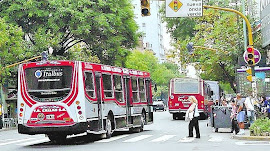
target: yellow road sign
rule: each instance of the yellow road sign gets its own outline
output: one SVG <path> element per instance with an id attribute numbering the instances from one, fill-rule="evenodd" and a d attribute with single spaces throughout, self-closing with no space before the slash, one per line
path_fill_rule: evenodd
<path id="1" fill-rule="evenodd" d="M 169 5 L 169 6 L 172 10 L 176 12 L 181 8 L 183 4 L 178 0 L 172 0 L 170 4 Z"/>
<path id="2" fill-rule="evenodd" d="M 252 73 L 252 72 L 251 68 L 250 68 L 246 70 L 247 73 L 251 75 Z"/>

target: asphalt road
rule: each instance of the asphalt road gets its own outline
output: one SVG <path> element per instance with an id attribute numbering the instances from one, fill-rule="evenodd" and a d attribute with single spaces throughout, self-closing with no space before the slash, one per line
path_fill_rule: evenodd
<path id="1" fill-rule="evenodd" d="M 219 129 L 219 133 L 215 133 L 211 127 L 207 127 L 207 120 L 199 120 L 201 135 L 201 139 L 191 138 L 185 138 L 188 134 L 188 122 L 181 120 L 173 120 L 171 115 L 167 112 L 154 112 L 154 124 L 145 126 L 145 131 L 138 133 L 129 133 L 128 131 L 116 132 L 112 138 L 108 139 L 91 138 L 91 136 L 84 135 L 73 137 L 69 137 L 65 143 L 57 144 L 50 142 L 48 138 L 43 135 L 28 135 L 18 134 L 16 130 L 0 131 L 0 151 L 52 151 L 79 151 L 77 150 L 86 151 L 144 151 L 149 150 L 164 151 L 168 150 L 169 151 L 180 150 L 187 151 L 191 150 L 220 151 L 236 150 L 240 149 L 245 151 L 262 150 L 269 150 L 270 142 L 264 141 L 259 141 L 237 140 L 231 138 L 232 136 L 229 129 Z"/>

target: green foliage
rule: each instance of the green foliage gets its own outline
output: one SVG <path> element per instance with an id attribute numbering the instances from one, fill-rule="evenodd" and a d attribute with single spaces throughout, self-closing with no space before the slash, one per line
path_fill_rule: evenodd
<path id="1" fill-rule="evenodd" d="M 129 68 L 143 71 L 152 72 L 156 69 L 158 65 L 158 61 L 156 57 L 154 56 L 152 52 L 148 51 L 143 52 L 136 50 L 134 50 L 127 58 L 126 67 Z"/>
<path id="2" fill-rule="evenodd" d="M 158 59 L 154 56 L 152 52 L 148 51 L 140 52 L 142 51 L 135 50 L 127 57 L 126 66 L 128 68 L 133 69 L 150 72 L 151 78 L 153 82 L 153 83 L 157 84 L 157 92 L 154 92 L 154 96 L 156 97 L 161 95 L 161 92 L 166 93 L 168 92 L 168 88 L 170 79 L 181 76 L 178 71 L 178 70 L 177 66 L 170 63 L 166 63 L 160 64 L 158 63 Z"/>
<path id="3" fill-rule="evenodd" d="M 165 5 L 163 5 L 160 11 L 163 15 L 162 16 L 162 22 L 166 22 L 167 32 L 170 33 L 170 34 L 175 41 L 185 39 L 187 37 L 193 37 L 195 32 L 194 28 L 196 24 L 196 22 L 191 18 L 184 18 L 186 17 L 178 18 L 169 18 L 165 17 Z"/>
<path id="4" fill-rule="evenodd" d="M 9 72 L 13 70 L 9 68 L 4 68 L 7 66 L 12 64 L 17 61 L 22 59 L 25 57 L 24 45 L 23 46 L 24 41 L 22 38 L 23 34 L 22 29 L 18 27 L 10 24 L 8 24 L 3 20 L 5 19 L 0 18 L 0 52 L 1 50 L 0 57 L 0 80 L 1 78 L 0 84 L 4 84 L 3 83 L 8 76 L 12 74 Z"/>
<path id="5" fill-rule="evenodd" d="M 265 133 L 266 132 L 270 133 L 270 119 L 268 118 L 259 118 L 261 119 L 257 119 L 250 127 L 250 131 L 253 131 L 254 134 L 258 136 L 262 136 L 264 132 Z"/>
<path id="6" fill-rule="evenodd" d="M 235 69 L 237 66 L 238 56 L 242 55 L 244 50 L 243 46 L 244 42 L 243 43 L 242 21 L 241 17 L 237 16 L 235 13 L 212 9 L 203 9 L 203 17 L 185 18 L 166 18 L 165 15 L 164 6 L 161 11 L 163 15 L 162 16 L 163 21 L 167 23 L 168 32 L 169 32 L 175 41 L 175 50 L 171 52 L 170 57 L 180 56 L 180 62 L 182 63 L 182 67 L 184 67 L 190 63 L 196 62 L 196 68 L 200 73 L 201 78 L 208 80 L 220 81 L 220 82 L 224 83 L 224 87 L 229 91 L 231 90 L 226 87 L 228 83 L 233 91 L 236 91 L 235 84 L 236 84 L 235 77 Z M 230 0 L 209 0 L 207 5 L 215 6 L 224 7 L 228 8 Z M 193 42 L 195 46 L 201 46 L 206 47 L 204 48 L 194 48 L 193 55 L 189 55 L 186 47 L 189 42 Z M 254 40 L 254 42 L 259 42 L 258 40 Z M 208 48 L 214 48 L 211 50 L 206 48 Z"/>
<path id="7" fill-rule="evenodd" d="M 4 17 L 8 22 L 20 26 L 25 34 L 30 39 L 33 49 L 41 52 L 51 47 L 53 48 L 53 55 L 58 55 L 65 56 L 68 50 L 78 44 L 84 43 L 86 50 L 93 56 L 97 56 L 101 63 L 114 65 L 117 59 L 125 57 L 130 48 L 134 48 L 137 43 L 138 38 L 137 29 L 138 28 L 133 18 L 132 6 L 129 0 L 108 0 L 104 1 L 100 0 L 82 0 L 78 1 L 70 0 L 6 0 L 1 2 L 0 9 L 0 17 Z"/>

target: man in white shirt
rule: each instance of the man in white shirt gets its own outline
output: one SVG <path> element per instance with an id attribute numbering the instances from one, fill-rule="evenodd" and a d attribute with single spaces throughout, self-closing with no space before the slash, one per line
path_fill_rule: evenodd
<path id="1" fill-rule="evenodd" d="M 245 104 L 247 111 L 247 115 L 249 122 L 250 120 L 250 125 L 253 124 L 253 123 L 255 119 L 255 111 L 254 107 L 255 99 L 252 97 L 250 96 L 246 98 L 244 104 L 245 102 Z"/>

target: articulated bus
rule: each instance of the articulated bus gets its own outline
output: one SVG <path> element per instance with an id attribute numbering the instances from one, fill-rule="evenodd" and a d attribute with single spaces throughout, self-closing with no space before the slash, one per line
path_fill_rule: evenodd
<path id="1" fill-rule="evenodd" d="M 20 65 L 18 72 L 18 132 L 24 134 L 46 134 L 51 141 L 58 141 L 65 140 L 68 135 L 84 133 L 91 134 L 101 134 L 107 138 L 111 137 L 114 131 L 125 129 L 138 132 L 143 131 L 144 125 L 153 123 L 152 96 L 150 74 L 146 72 L 111 66 L 77 61 L 39 61 Z"/>
<path id="2" fill-rule="evenodd" d="M 205 83 L 203 79 L 197 78 L 198 79 L 192 78 L 175 78 L 170 80 L 169 96 L 168 101 L 169 112 L 173 115 L 173 119 L 180 119 L 184 117 L 187 110 L 191 104 L 188 100 L 189 96 L 195 96 L 198 101 L 198 109 L 200 114 L 200 118 L 202 119 L 206 119 L 208 113 L 207 104 L 213 92 L 211 90 L 209 85 Z"/>

